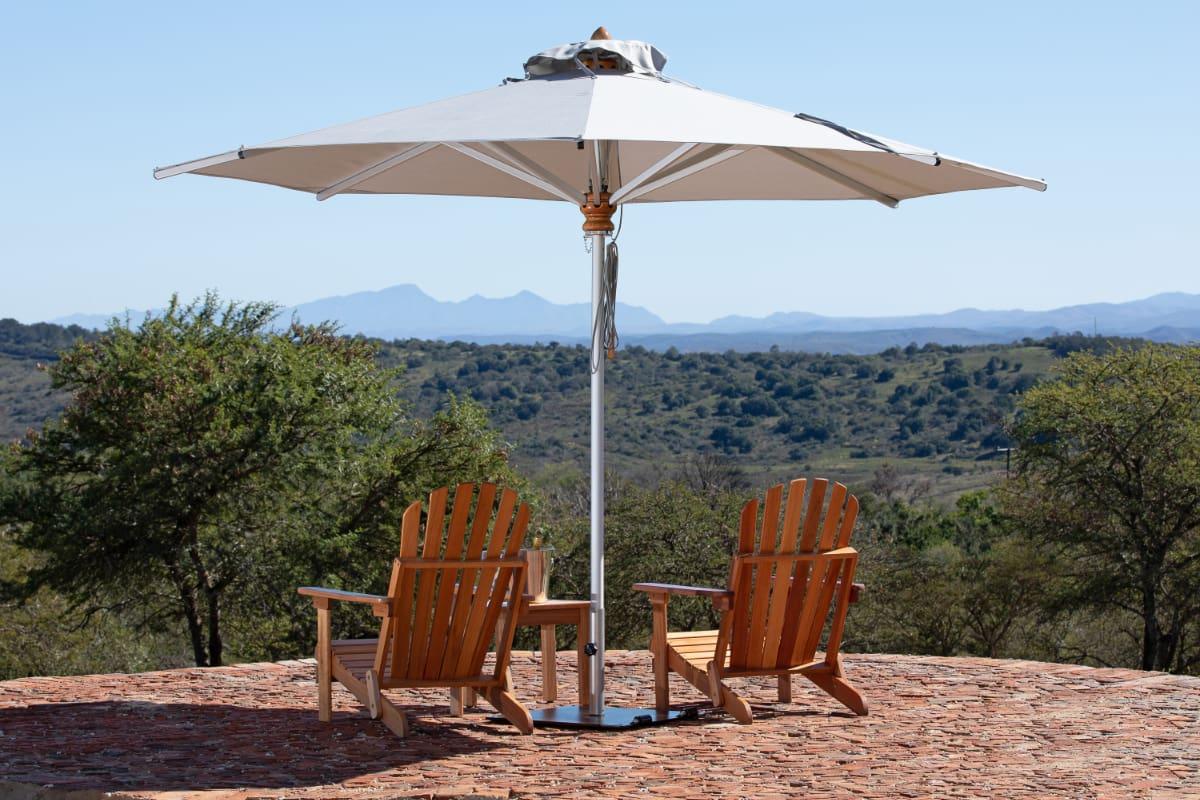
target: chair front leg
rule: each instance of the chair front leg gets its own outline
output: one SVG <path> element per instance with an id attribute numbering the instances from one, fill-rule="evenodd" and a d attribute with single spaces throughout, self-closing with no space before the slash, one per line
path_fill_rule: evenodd
<path id="1" fill-rule="evenodd" d="M 669 666 L 667 650 L 667 624 L 668 596 L 664 593 L 651 595 L 652 611 L 652 632 L 650 646 L 653 664 L 656 710 L 660 713 L 667 713 L 670 705 L 669 680 Z"/>
<path id="2" fill-rule="evenodd" d="M 709 683 L 709 692 L 710 698 L 715 706 L 722 707 L 732 715 L 739 723 L 750 724 L 753 720 L 752 712 L 747 702 L 738 695 L 723 681 L 720 668 L 715 660 L 709 662 L 707 666 L 707 675 Z"/>
<path id="3" fill-rule="evenodd" d="M 318 698 L 318 715 L 321 722 L 329 722 L 332 718 L 332 662 L 330 601 L 325 598 L 313 598 L 317 616 L 317 645 L 316 649 Z"/>

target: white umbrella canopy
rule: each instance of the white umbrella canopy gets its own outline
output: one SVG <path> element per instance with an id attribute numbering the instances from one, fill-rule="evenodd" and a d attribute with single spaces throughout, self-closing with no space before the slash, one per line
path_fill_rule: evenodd
<path id="1" fill-rule="evenodd" d="M 947 192 L 1015 186 L 1044 189 L 1045 183 L 942 155 L 935 151 L 856 131 L 814 117 L 771 108 L 703 90 L 654 72 L 603 68 L 603 62 L 624 49 L 658 55 L 649 64 L 666 63 L 657 50 L 643 43 L 594 40 L 541 53 L 527 62 L 527 77 L 481 91 L 155 170 L 156 177 L 190 173 L 260 182 L 313 193 L 321 200 L 341 193 L 495 196 L 582 203 L 595 171 L 594 143 L 607 147 L 607 185 L 613 204 L 698 200 L 873 200 L 894 206 L 901 200 Z"/>
<path id="2" fill-rule="evenodd" d="M 419 194 L 522 198 L 577 203 L 585 215 L 584 231 L 592 243 L 591 505 L 591 621 L 593 666 L 588 698 L 577 707 L 535 710 L 535 722 L 616 729 L 670 719 L 678 715 L 604 705 L 604 351 L 615 347 L 616 247 L 608 241 L 616 208 L 628 203 L 712 200 L 870 200 L 894 207 L 902 200 L 950 192 L 1020 186 L 1044 191 L 1045 183 L 852 129 L 816 117 L 780 110 L 706 91 L 661 74 L 667 58 L 649 43 L 612 40 L 601 27 L 587 41 L 556 47 L 528 58 L 523 79 L 506 79 L 497 87 L 155 170 L 156 179 L 188 173 L 271 184 L 310 193 L 323 201 L 340 194 Z"/>

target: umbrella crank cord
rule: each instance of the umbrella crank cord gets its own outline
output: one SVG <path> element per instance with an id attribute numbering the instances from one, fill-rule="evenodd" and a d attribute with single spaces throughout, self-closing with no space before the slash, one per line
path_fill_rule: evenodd
<path id="1" fill-rule="evenodd" d="M 591 369 L 594 374 L 599 370 L 601 358 L 614 359 L 619 342 L 619 337 L 615 324 L 616 299 L 619 255 L 615 236 L 605 248 L 601 280 L 602 286 L 596 315 L 593 323 L 592 338 L 593 346 L 599 340 L 600 348 L 593 347 L 591 354 Z"/>

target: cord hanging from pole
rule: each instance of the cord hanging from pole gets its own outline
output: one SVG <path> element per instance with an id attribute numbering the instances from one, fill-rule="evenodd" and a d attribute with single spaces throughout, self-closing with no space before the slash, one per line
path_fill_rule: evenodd
<path id="1" fill-rule="evenodd" d="M 594 374 L 599 370 L 601 358 L 614 359 L 619 342 L 619 336 L 616 329 L 615 318 L 619 255 L 615 239 L 607 244 L 604 253 L 601 281 L 602 287 L 592 333 L 592 342 L 600 344 L 599 348 L 593 347 L 591 355 L 591 369 Z"/>

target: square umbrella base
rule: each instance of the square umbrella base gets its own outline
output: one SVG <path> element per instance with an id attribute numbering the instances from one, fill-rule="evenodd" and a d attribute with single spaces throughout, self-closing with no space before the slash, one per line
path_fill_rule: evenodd
<path id="1" fill-rule="evenodd" d="M 600 715 L 592 715 L 585 706 L 571 705 L 534 709 L 530 712 L 535 726 L 608 730 L 629 729 L 687 719 L 698 719 L 697 709 L 670 710 L 663 714 L 652 708 L 631 708 L 606 706 Z"/>

